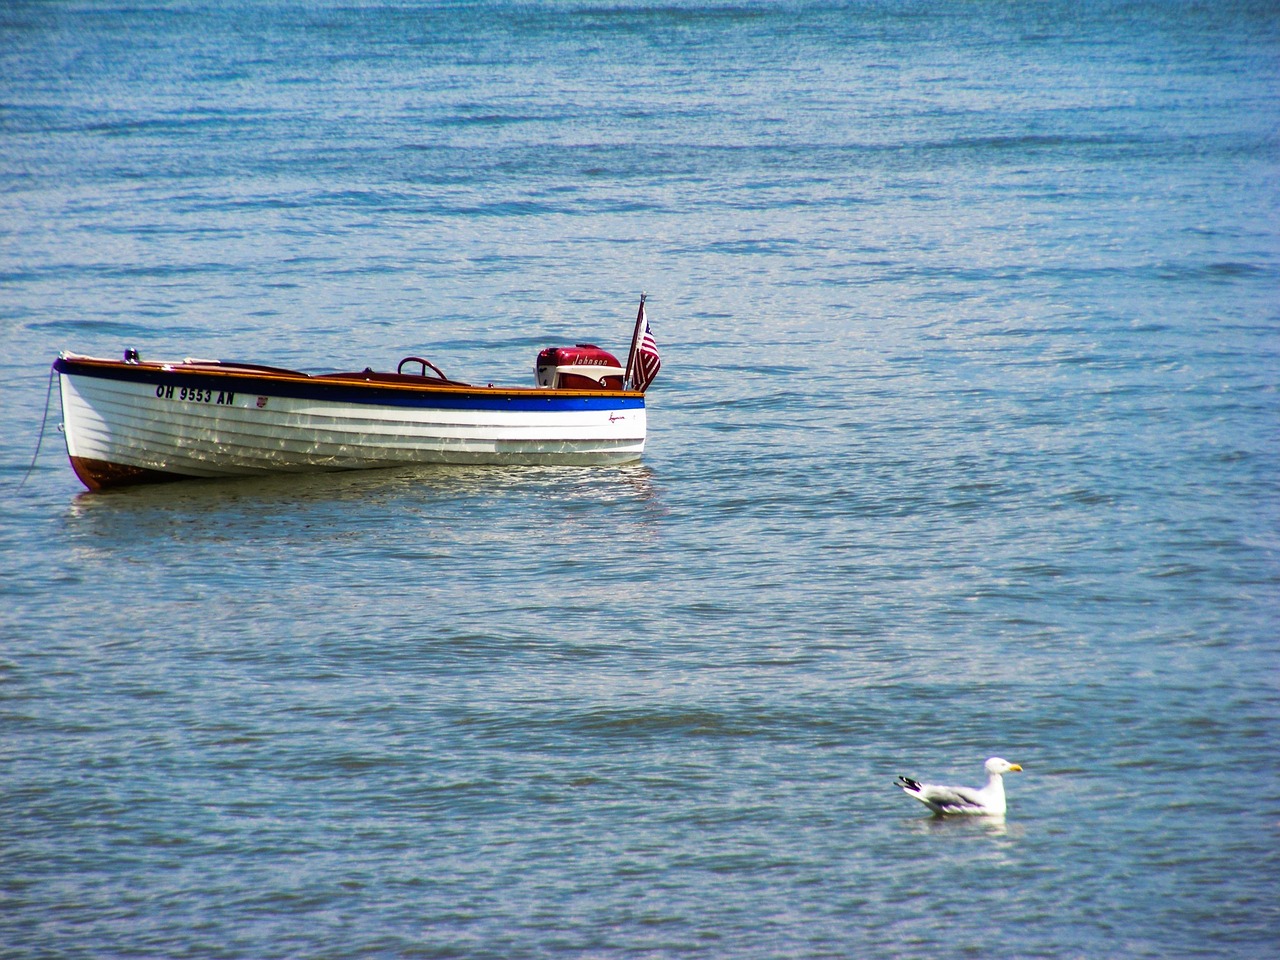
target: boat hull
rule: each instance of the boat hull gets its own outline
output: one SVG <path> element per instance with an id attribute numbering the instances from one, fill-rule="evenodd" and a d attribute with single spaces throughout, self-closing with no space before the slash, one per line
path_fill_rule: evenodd
<path id="1" fill-rule="evenodd" d="M 66 444 L 73 470 L 89 490 L 171 480 L 278 473 L 380 468 L 419 464 L 610 464 L 637 461 L 643 453 L 646 429 L 644 398 L 639 392 L 478 387 L 407 375 L 365 373 L 322 376 L 209 361 L 171 363 L 114 361 L 63 354 L 53 365 L 59 374 Z"/>

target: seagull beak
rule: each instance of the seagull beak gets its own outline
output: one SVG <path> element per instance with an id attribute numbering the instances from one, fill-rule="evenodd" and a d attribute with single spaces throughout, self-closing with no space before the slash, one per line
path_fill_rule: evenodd
<path id="1" fill-rule="evenodd" d="M 1021 772 L 1023 768 L 1018 764 L 1011 764 L 1008 770 L 1012 771 Z"/>

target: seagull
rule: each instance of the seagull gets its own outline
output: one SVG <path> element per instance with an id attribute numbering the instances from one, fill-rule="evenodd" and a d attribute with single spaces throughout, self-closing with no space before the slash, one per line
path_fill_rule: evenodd
<path id="1" fill-rule="evenodd" d="M 1006 813 L 1006 802 L 1002 775 L 1011 772 L 1020 772 L 1022 767 L 998 757 L 992 757 L 986 761 L 984 766 L 988 776 L 987 784 L 982 789 L 924 784 L 900 775 L 895 782 L 909 795 L 924 803 L 936 815 L 956 814 L 1002 816 Z"/>

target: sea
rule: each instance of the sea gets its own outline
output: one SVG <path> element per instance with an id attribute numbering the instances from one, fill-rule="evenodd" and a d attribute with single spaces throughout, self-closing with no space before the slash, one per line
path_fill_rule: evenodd
<path id="1" fill-rule="evenodd" d="M 377 958 L 1272 958 L 1280 954 L 1280 8 L 1274 0 L 948 0 L 411 2 L 407 0 L 5 0 L 0 7 L 0 950 L 3 959 Z M 530 386 L 539 349 L 590 341 L 625 357 L 641 295 L 664 365 L 648 393 L 649 437 L 641 463 L 597 468 L 429 467 L 84 491 L 67 463 L 50 365 L 59 353 L 236 359 L 325 373 L 426 356 L 455 379 Z M 986 757 L 1010 759 L 1007 817 L 939 819 L 893 784 L 896 777 L 978 786 Z"/>

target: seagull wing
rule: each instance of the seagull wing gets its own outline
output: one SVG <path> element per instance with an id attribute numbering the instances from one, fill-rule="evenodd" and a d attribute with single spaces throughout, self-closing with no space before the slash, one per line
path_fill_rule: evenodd
<path id="1" fill-rule="evenodd" d="M 986 809 L 983 798 L 978 791 L 963 787 L 954 787 L 920 783 L 910 778 L 900 776 L 896 782 L 903 790 L 923 803 L 936 813 L 971 813 L 980 812 Z"/>
<path id="2" fill-rule="evenodd" d="M 977 812 L 987 809 L 984 800 L 977 791 L 963 787 L 952 787 L 936 785 L 922 785 L 919 795 L 920 799 L 932 808 L 943 813 L 970 813 Z"/>

